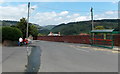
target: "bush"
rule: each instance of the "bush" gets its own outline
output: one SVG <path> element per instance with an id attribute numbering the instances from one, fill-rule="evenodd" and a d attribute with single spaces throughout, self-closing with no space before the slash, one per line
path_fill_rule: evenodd
<path id="1" fill-rule="evenodd" d="M 2 27 L 2 41 L 6 40 L 10 40 L 15 41 L 19 39 L 19 37 L 22 37 L 22 33 L 18 28 L 10 27 L 6 26 L 8 27 Z"/>

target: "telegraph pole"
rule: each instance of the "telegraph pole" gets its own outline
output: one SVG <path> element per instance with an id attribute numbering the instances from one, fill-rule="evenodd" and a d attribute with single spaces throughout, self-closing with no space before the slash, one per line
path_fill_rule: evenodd
<path id="1" fill-rule="evenodd" d="M 93 18 L 93 8 L 91 6 L 91 20 L 92 26 L 92 30 L 94 30 Z"/>
<path id="2" fill-rule="evenodd" d="M 26 34 L 26 38 L 28 38 L 28 32 L 29 20 L 29 14 L 30 6 L 30 2 L 28 2 L 28 12 L 27 21 L 27 25 Z"/>
<path id="3" fill-rule="evenodd" d="M 91 6 L 91 23 L 92 25 L 91 30 L 94 30 L 93 18 L 93 8 Z M 92 35 L 92 40 L 91 44 L 94 44 L 94 32 Z"/>

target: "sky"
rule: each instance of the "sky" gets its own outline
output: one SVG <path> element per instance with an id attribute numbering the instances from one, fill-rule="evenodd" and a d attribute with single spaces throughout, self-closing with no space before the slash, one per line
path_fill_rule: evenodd
<path id="1" fill-rule="evenodd" d="M 93 8 L 94 20 L 109 19 L 117 19 L 118 17 L 118 2 L 112 1 L 114 2 L 110 1 L 112 2 L 30 2 L 30 15 L 29 22 L 33 23 L 38 24 L 41 26 L 52 25 L 58 25 L 62 23 L 76 22 L 81 21 L 86 21 L 91 20 L 90 15 L 90 11 L 91 7 Z M 27 18 L 27 6 L 28 2 L 1 2 L 0 5 L 0 20 L 7 20 L 18 21 L 23 17 Z"/>

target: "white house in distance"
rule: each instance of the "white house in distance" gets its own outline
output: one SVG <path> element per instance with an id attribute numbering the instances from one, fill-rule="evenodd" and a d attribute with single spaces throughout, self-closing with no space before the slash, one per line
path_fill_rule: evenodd
<path id="1" fill-rule="evenodd" d="M 50 36 L 60 36 L 60 32 L 57 33 L 59 34 L 56 34 L 51 32 L 47 35 Z"/>

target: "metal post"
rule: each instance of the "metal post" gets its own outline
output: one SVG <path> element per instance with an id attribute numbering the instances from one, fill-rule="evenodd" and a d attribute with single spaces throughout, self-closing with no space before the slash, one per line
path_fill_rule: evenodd
<path id="1" fill-rule="evenodd" d="M 93 8 L 91 6 L 91 22 L 92 26 L 91 29 L 94 30 L 93 18 Z M 90 44 L 94 44 L 94 33 L 92 33 L 92 43 Z"/>
<path id="2" fill-rule="evenodd" d="M 91 6 L 91 16 L 92 26 L 92 30 L 94 30 L 93 18 L 93 8 Z"/>
<path id="3" fill-rule="evenodd" d="M 28 12 L 27 21 L 27 25 L 26 34 L 26 38 L 28 38 L 28 32 L 29 20 L 29 14 L 30 2 L 28 2 Z M 28 64 L 29 62 L 28 59 L 29 61 L 28 49 L 29 51 L 28 46 L 27 44 L 27 63 L 26 68 L 28 68 Z M 27 72 L 27 69 L 26 70 Z"/>
<path id="4" fill-rule="evenodd" d="M 94 30 L 93 18 L 93 8 L 91 6 L 91 16 L 92 26 L 92 30 Z"/>
<path id="5" fill-rule="evenodd" d="M 28 38 L 28 32 L 29 20 L 29 12 L 30 6 L 30 2 L 28 2 L 28 11 L 27 22 L 27 27 L 26 34 L 26 38 Z"/>
<path id="6" fill-rule="evenodd" d="M 115 47 L 114 46 L 114 44 L 113 33 L 111 34 L 112 36 L 111 40 L 112 38 L 112 47 L 111 48 Z"/>

